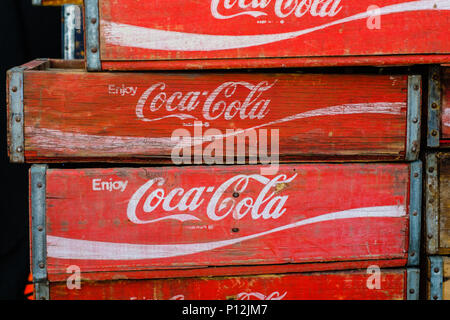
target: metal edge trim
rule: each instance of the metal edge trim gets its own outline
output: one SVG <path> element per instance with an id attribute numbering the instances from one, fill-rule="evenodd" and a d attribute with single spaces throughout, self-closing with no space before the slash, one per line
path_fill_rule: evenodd
<path id="1" fill-rule="evenodd" d="M 438 219 L 439 213 L 439 189 L 438 174 L 439 170 L 437 158 L 437 153 L 430 153 L 426 155 L 426 168 L 425 191 L 426 229 L 426 249 L 428 254 L 438 254 L 439 236 L 439 223 Z"/>
<path id="2" fill-rule="evenodd" d="M 101 71 L 100 53 L 99 30 L 99 11 L 98 0 L 85 0 L 85 18 L 86 46 L 85 50 L 87 70 L 90 71 Z"/>
<path id="3" fill-rule="evenodd" d="M 32 5 L 38 6 L 42 5 L 42 0 L 32 0 Z"/>
<path id="4" fill-rule="evenodd" d="M 443 260 L 441 256 L 429 256 L 430 266 L 430 294 L 429 296 L 430 300 L 443 300 Z"/>
<path id="5" fill-rule="evenodd" d="M 420 286 L 420 270 L 417 268 L 407 268 L 407 289 L 406 296 L 407 300 L 419 300 Z"/>
<path id="6" fill-rule="evenodd" d="M 16 67 L 9 70 L 10 74 L 8 91 L 9 99 L 9 113 L 10 142 L 9 150 L 10 154 L 10 162 L 15 163 L 24 163 L 25 159 L 24 158 L 24 117 L 23 94 L 23 77 L 24 67 Z"/>
<path id="7" fill-rule="evenodd" d="M 63 56 L 65 60 L 71 60 L 75 59 L 75 36 L 76 28 L 75 30 L 76 18 L 75 9 L 76 5 L 62 5 L 62 13 L 64 18 L 63 29 Z"/>
<path id="8" fill-rule="evenodd" d="M 47 258 L 46 235 L 46 177 L 47 165 L 33 165 L 30 170 L 31 180 L 30 178 L 32 222 L 31 228 L 32 232 L 32 263 L 33 281 L 35 285 L 35 296 L 36 300 L 48 300 L 49 298 L 47 272 Z"/>
<path id="9" fill-rule="evenodd" d="M 427 133 L 427 147 L 440 147 L 440 121 L 441 97 L 440 69 L 438 64 L 430 67 L 428 77 L 428 110 Z"/>
<path id="10" fill-rule="evenodd" d="M 420 75 L 409 75 L 408 78 L 408 96 L 407 100 L 408 105 L 407 116 L 407 134 L 406 157 L 406 161 L 413 161 L 417 160 L 419 155 L 420 149 L 420 141 L 421 119 L 421 83 L 422 83 Z"/>
<path id="11" fill-rule="evenodd" d="M 409 216 L 409 233 L 408 266 L 415 267 L 419 266 L 420 254 L 421 221 L 422 193 L 422 161 L 418 160 L 410 164 L 410 193 Z"/>

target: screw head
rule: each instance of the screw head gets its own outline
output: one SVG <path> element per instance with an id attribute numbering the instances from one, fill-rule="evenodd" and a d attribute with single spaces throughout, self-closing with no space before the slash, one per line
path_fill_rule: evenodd
<path id="1" fill-rule="evenodd" d="M 414 177 L 416 178 L 420 176 L 419 175 L 416 171 L 416 173 L 414 173 Z"/>
<path id="2" fill-rule="evenodd" d="M 432 234 L 428 234 L 428 238 L 430 239 L 434 237 L 433 236 Z"/>
<path id="3" fill-rule="evenodd" d="M 438 134 L 437 130 L 432 130 L 431 135 L 435 137 L 435 136 L 439 135 Z"/>
<path id="4" fill-rule="evenodd" d="M 40 188 L 42 188 L 43 184 L 42 186 L 42 183 L 38 182 L 40 183 L 37 183 L 37 187 Z"/>
<path id="5" fill-rule="evenodd" d="M 13 86 L 11 90 L 13 91 L 11 92 L 17 92 L 18 88 L 15 86 Z"/>
<path id="6" fill-rule="evenodd" d="M 431 173 L 434 172 L 434 167 L 431 167 L 427 170 Z"/>
<path id="7" fill-rule="evenodd" d="M 434 109 L 438 108 L 437 107 L 437 104 L 436 103 L 432 103 L 431 107 Z"/>
<path id="8" fill-rule="evenodd" d="M 234 192 L 233 195 L 234 198 L 238 198 L 239 197 L 239 193 L 238 192 Z"/>
<path id="9" fill-rule="evenodd" d="M 417 150 L 417 149 L 414 145 L 411 149 L 412 152 L 416 152 Z"/>
<path id="10" fill-rule="evenodd" d="M 16 122 L 21 122 L 22 119 L 21 116 L 16 116 L 15 119 Z"/>
<path id="11" fill-rule="evenodd" d="M 415 292 L 415 290 L 413 289 L 411 289 L 409 290 L 410 294 L 414 294 Z"/>
<path id="12" fill-rule="evenodd" d="M 23 148 L 24 147 L 20 146 L 16 148 L 16 151 L 20 153 L 23 152 Z"/>
<path id="13" fill-rule="evenodd" d="M 92 24 L 94 24 L 98 21 L 97 20 L 96 18 L 92 18 L 91 21 Z"/>
<path id="14" fill-rule="evenodd" d="M 412 257 L 415 256 L 415 252 L 413 252 L 415 251 L 411 252 L 410 256 Z"/>
<path id="15" fill-rule="evenodd" d="M 91 48 L 91 52 L 93 53 L 97 53 L 98 49 L 96 47 L 92 47 L 94 48 Z"/>
<path id="16" fill-rule="evenodd" d="M 417 211 L 414 211 L 413 214 L 413 216 L 417 216 L 418 212 L 417 214 Z"/>
<path id="17" fill-rule="evenodd" d="M 39 268 L 43 269 L 45 266 L 43 262 L 40 262 L 38 266 L 39 266 Z"/>
<path id="18" fill-rule="evenodd" d="M 239 232 L 239 228 L 232 228 L 232 232 L 237 233 L 235 232 Z"/>
<path id="19" fill-rule="evenodd" d="M 437 267 L 435 267 L 433 271 L 436 273 L 439 273 L 440 269 Z"/>
<path id="20" fill-rule="evenodd" d="M 436 300 L 439 298 L 435 295 L 434 297 L 433 295 L 433 299 Z"/>
<path id="21" fill-rule="evenodd" d="M 41 226 L 39 226 L 37 227 L 38 231 L 43 231 L 43 227 Z"/>
<path id="22" fill-rule="evenodd" d="M 417 84 L 414 85 L 414 90 L 417 90 L 415 91 L 419 90 L 419 85 Z"/>
<path id="23" fill-rule="evenodd" d="M 416 117 L 415 116 L 412 120 L 413 123 L 417 123 L 418 122 L 418 118 Z"/>

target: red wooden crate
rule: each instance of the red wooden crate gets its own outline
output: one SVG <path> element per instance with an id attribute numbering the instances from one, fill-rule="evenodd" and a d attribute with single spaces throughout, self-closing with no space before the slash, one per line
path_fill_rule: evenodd
<path id="1" fill-rule="evenodd" d="M 52 282 L 65 281 L 68 267 L 75 265 L 81 269 L 83 280 L 139 279 L 260 274 L 334 270 L 364 268 L 373 263 L 383 268 L 413 266 L 418 264 L 420 219 L 421 163 L 409 164 L 315 164 L 281 165 L 276 175 L 266 176 L 260 174 L 261 166 L 234 166 L 91 169 L 48 169 L 44 166 L 32 166 L 30 180 L 33 272 L 35 278 Z"/>
<path id="2" fill-rule="evenodd" d="M 68 289 L 66 282 L 50 283 L 50 299 L 55 300 L 185 300 L 331 300 L 405 300 L 417 295 L 417 276 L 406 269 L 381 269 L 379 276 L 373 277 L 377 267 L 366 270 L 329 272 L 257 275 L 237 277 L 222 277 L 145 280 L 123 280 L 96 282 L 82 282 L 79 288 Z"/>
<path id="3" fill-rule="evenodd" d="M 450 43 L 448 38 L 450 0 L 422 1 L 394 0 L 322 0 L 300 1 L 279 0 L 267 1 L 187 0 L 153 1 L 111 0 L 85 0 L 88 68 L 92 70 L 181 69 L 269 67 L 360 65 L 389 65 L 450 62 Z"/>
<path id="4" fill-rule="evenodd" d="M 279 153 L 281 160 L 416 160 L 420 146 L 420 127 L 421 83 L 420 76 L 401 74 L 304 74 L 293 71 L 286 73 L 245 72 L 125 73 L 86 73 L 77 62 L 38 60 L 8 72 L 9 145 L 10 157 L 13 162 L 65 162 L 69 161 L 170 162 L 172 149 L 179 143 L 171 138 L 176 129 L 184 129 L 194 138 L 199 130 L 203 133 L 201 145 L 204 149 L 211 143 L 206 136 L 213 129 L 223 134 L 219 138 L 225 147 L 227 129 L 244 134 L 250 131 L 267 130 L 269 135 L 275 130 L 279 130 Z M 203 127 L 194 126 L 197 120 Z"/>

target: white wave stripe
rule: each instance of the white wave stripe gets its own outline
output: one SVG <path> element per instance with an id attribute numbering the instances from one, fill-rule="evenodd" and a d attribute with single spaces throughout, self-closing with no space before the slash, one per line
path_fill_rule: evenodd
<path id="1" fill-rule="evenodd" d="M 259 233 L 238 238 L 220 241 L 186 244 L 171 244 L 153 245 L 139 244 L 117 243 L 72 239 L 65 238 L 47 235 L 47 245 L 48 257 L 63 259 L 102 260 L 140 260 L 166 258 L 188 255 L 212 250 L 224 247 L 245 241 L 262 237 L 267 235 L 302 226 L 331 221 L 347 219 L 364 218 L 383 218 L 387 217 L 394 218 L 401 217 L 406 215 L 406 211 L 404 206 L 378 206 L 353 209 L 321 215 L 319 216 L 298 221 L 290 224 Z"/>
<path id="2" fill-rule="evenodd" d="M 140 154 L 147 153 L 151 150 L 155 152 L 166 152 L 175 147 L 186 147 L 198 145 L 210 141 L 208 137 L 185 137 L 181 141 L 170 137 L 153 138 L 149 137 L 106 136 L 65 132 L 55 129 L 31 127 L 26 127 L 25 131 L 28 140 L 31 145 L 37 145 L 44 149 L 65 152 L 69 149 L 74 151 L 87 151 L 103 153 L 128 153 Z M 242 130 L 236 130 L 231 133 L 220 135 L 214 135 L 214 138 L 221 139 L 242 134 L 248 131 L 296 120 L 315 117 L 328 116 L 338 116 L 356 114 L 375 114 L 398 115 L 402 114 L 401 108 L 406 108 L 406 102 L 378 102 L 374 103 L 367 103 L 349 104 L 327 107 L 300 113 L 270 122 Z"/>
<path id="3" fill-rule="evenodd" d="M 318 26 L 297 31 L 277 34 L 249 35 L 240 36 L 220 35 L 213 35 L 168 31 L 111 22 L 102 20 L 101 25 L 105 38 L 107 44 L 125 47 L 131 47 L 147 49 L 171 51 L 212 51 L 243 48 L 262 45 L 273 43 L 294 38 L 333 26 L 342 24 L 353 21 L 366 19 L 375 15 L 379 16 L 405 12 L 435 10 L 450 10 L 450 0 L 419 0 L 386 6 L 376 10 L 371 10 L 354 15 Z"/>

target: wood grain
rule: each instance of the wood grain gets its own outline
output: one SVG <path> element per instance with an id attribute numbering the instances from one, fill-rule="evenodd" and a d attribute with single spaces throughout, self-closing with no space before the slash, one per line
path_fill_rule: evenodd
<path id="1" fill-rule="evenodd" d="M 439 193 L 440 197 L 439 201 L 440 205 L 439 214 L 439 253 L 450 253 L 450 153 L 438 153 L 439 167 Z"/>
<path id="2" fill-rule="evenodd" d="M 106 70 L 117 69 L 136 69 L 136 61 L 141 69 L 162 69 L 171 68 L 172 62 L 177 62 L 177 68 L 208 68 L 267 67 L 272 59 L 286 58 L 285 64 L 278 63 L 278 67 L 282 65 L 291 66 L 302 63 L 295 58 L 306 58 L 303 66 L 307 64 L 309 58 L 324 58 L 322 65 L 334 66 L 328 58 L 352 57 L 356 63 L 359 57 L 377 56 L 379 61 L 371 63 L 386 64 L 393 57 L 400 57 L 399 63 L 407 64 L 412 55 L 421 55 L 427 64 L 436 59 L 435 54 L 441 55 L 437 63 L 450 63 L 450 46 L 446 27 L 450 13 L 445 7 L 447 1 L 428 3 L 400 0 L 352 0 L 344 2 L 315 0 L 308 2 L 294 1 L 290 5 L 285 1 L 271 1 L 265 7 L 258 6 L 239 8 L 240 1 L 235 1 L 231 8 L 227 8 L 222 1 L 207 1 L 185 0 L 160 1 L 100 0 L 100 41 L 102 68 Z M 380 11 L 367 11 L 374 4 Z"/>
<path id="3" fill-rule="evenodd" d="M 169 73 L 87 73 L 70 65 L 68 69 L 60 69 L 62 63 L 53 63 L 54 67 L 44 71 L 26 71 L 24 75 L 24 99 L 25 161 L 30 162 L 105 161 L 130 162 L 154 161 L 170 163 L 172 149 L 178 144 L 170 139 L 176 129 L 185 129 L 192 138 L 196 133 L 194 125 L 195 121 L 201 122 L 201 132 L 207 134 L 207 129 L 214 129 L 225 135 L 228 130 L 259 134 L 267 129 L 268 141 L 275 130 L 279 130 L 279 149 L 271 154 L 279 154 L 282 160 L 404 160 L 405 156 L 407 118 L 407 75 L 324 74 L 223 72 Z M 254 149 L 259 144 L 251 144 L 247 138 L 245 145 L 247 156 L 251 145 Z M 220 138 L 224 148 L 217 155 L 226 153 L 226 139 Z M 206 148 L 211 143 L 203 136 L 202 148 Z M 196 107 L 186 111 L 192 101 Z M 230 137 L 235 140 L 234 147 L 237 143 L 236 135 Z"/>
<path id="4" fill-rule="evenodd" d="M 409 226 L 409 164 L 306 164 L 302 165 L 282 165 L 275 176 L 263 176 L 260 172 L 261 166 L 233 166 L 97 169 L 52 169 L 47 171 L 47 228 L 48 272 L 50 281 L 65 272 L 69 265 L 78 265 L 86 273 L 164 270 L 166 277 L 171 275 L 169 270 L 212 267 L 234 267 L 238 275 L 240 266 L 259 266 L 293 264 L 322 264 L 326 268 L 325 262 L 344 263 L 348 269 L 353 262 L 368 260 L 392 260 L 392 266 L 404 266 L 408 250 Z"/>
<path id="5" fill-rule="evenodd" d="M 81 283 L 81 289 L 68 290 L 66 283 L 51 283 L 50 288 L 50 298 L 54 300 L 161 300 L 282 300 L 404 300 L 406 296 L 406 270 L 381 270 L 378 288 L 372 286 L 375 282 L 368 278 L 372 275 L 365 271 L 344 271 L 340 272 L 268 275 L 239 277 L 175 279 L 157 280 L 88 282 Z"/>

